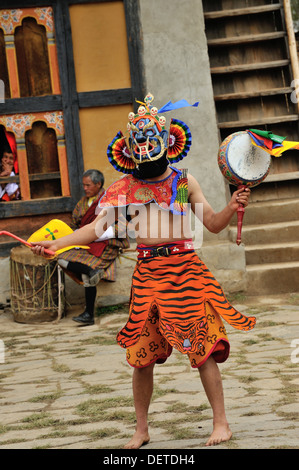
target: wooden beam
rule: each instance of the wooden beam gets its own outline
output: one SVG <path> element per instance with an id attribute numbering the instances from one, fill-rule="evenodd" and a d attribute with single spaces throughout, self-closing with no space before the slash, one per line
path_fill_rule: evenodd
<path id="1" fill-rule="evenodd" d="M 128 50 L 129 56 L 130 70 L 132 89 L 132 100 L 135 110 L 137 111 L 138 104 L 136 103 L 135 99 L 143 100 L 147 92 L 145 84 L 145 76 L 143 58 L 143 38 L 141 26 L 139 0 L 124 0 L 124 5 L 126 22 Z"/>
<path id="2" fill-rule="evenodd" d="M 59 2 L 62 0 L 14 0 L 13 3 L 13 9 L 29 7 L 54 6 L 57 2 Z M 12 7 L 12 0 L 1 0 L 1 9 L 11 9 Z M 66 0 L 67 4 L 78 4 L 91 3 L 91 0 Z M 92 0 L 92 3 L 104 3 L 118 1 L 120 0 Z"/>
<path id="3" fill-rule="evenodd" d="M 6 98 L 5 103 L 1 104 L 1 114 L 18 114 L 40 112 L 48 112 L 55 111 L 62 108 L 62 99 L 60 95 L 47 95 L 47 96 L 19 98 Z"/>
<path id="4" fill-rule="evenodd" d="M 127 89 L 105 90 L 101 91 L 83 92 L 78 93 L 78 99 L 80 108 L 90 107 L 107 106 L 123 104 L 129 104 L 133 103 L 132 96 L 132 88 L 125 88 Z"/>
<path id="5" fill-rule="evenodd" d="M 0 219 L 15 217 L 20 217 L 34 215 L 43 215 L 49 213 L 53 214 L 58 213 L 71 212 L 74 208 L 77 201 L 70 197 L 55 197 L 57 198 L 45 199 L 36 199 L 28 201 L 24 201 L 4 202 L 0 204 Z"/>
<path id="6" fill-rule="evenodd" d="M 84 170 L 79 117 L 79 112 L 78 97 L 76 87 L 75 68 L 74 64 L 71 25 L 69 13 L 69 5 L 67 0 L 60 0 L 55 2 L 54 11 L 54 16 L 56 32 L 56 40 L 58 61 L 60 72 L 60 79 L 62 94 L 62 107 L 64 119 L 66 148 L 68 165 L 70 188 L 72 196 L 77 200 L 83 195 L 82 188 L 82 175 Z"/>
<path id="7" fill-rule="evenodd" d="M 50 173 L 38 173 L 29 175 L 29 181 L 42 181 L 47 180 L 60 179 L 60 172 L 54 172 Z M 19 183 L 20 179 L 19 175 L 15 175 L 17 176 L 5 177 L 0 178 L 0 183 Z"/>

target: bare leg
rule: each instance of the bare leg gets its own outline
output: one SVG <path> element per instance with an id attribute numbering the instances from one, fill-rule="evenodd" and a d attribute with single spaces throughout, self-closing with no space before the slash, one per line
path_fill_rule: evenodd
<path id="1" fill-rule="evenodd" d="M 227 441 L 231 438 L 232 434 L 227 421 L 225 411 L 224 402 L 224 398 L 221 375 L 218 366 L 211 355 L 204 364 L 199 369 L 200 376 L 208 399 L 211 405 L 213 412 L 213 431 L 206 444 L 208 446 L 216 445 L 222 442 Z"/>
<path id="2" fill-rule="evenodd" d="M 148 431 L 148 411 L 153 390 L 153 374 L 154 364 L 144 368 L 135 368 L 133 374 L 133 392 L 136 417 L 136 430 L 132 438 L 124 447 L 127 449 L 137 449 L 149 442 L 150 439 Z"/>

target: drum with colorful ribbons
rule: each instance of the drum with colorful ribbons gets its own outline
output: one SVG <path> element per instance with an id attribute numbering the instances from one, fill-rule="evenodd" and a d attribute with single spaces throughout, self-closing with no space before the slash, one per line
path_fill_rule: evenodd
<path id="1" fill-rule="evenodd" d="M 251 137 L 247 131 L 239 131 L 228 136 L 222 143 L 219 149 L 218 156 L 218 166 L 223 175 L 232 185 L 236 186 L 240 189 L 244 187 L 253 187 L 259 185 L 267 176 L 269 172 L 271 163 L 271 156 L 263 149 L 252 144 Z M 244 212 L 244 207 L 240 203 L 237 213 L 238 220 L 237 237 L 236 243 L 239 245 L 241 242 L 241 235 Z"/>
<path id="2" fill-rule="evenodd" d="M 259 185 L 267 176 L 270 170 L 271 156 L 263 149 L 252 144 L 251 137 L 247 131 L 239 131 L 228 136 L 222 143 L 219 149 L 218 156 L 218 163 L 220 170 L 224 176 L 232 185 L 253 187 Z"/>

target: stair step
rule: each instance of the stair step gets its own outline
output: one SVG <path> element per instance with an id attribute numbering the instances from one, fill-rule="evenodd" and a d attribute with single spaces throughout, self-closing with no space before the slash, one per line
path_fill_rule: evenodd
<path id="1" fill-rule="evenodd" d="M 297 292 L 299 283 L 299 261 L 293 261 L 295 262 L 275 263 L 269 263 L 261 265 L 252 265 L 247 267 L 247 292 L 251 295 L 270 295 L 274 292 L 278 294 L 282 293 Z"/>
<path id="2" fill-rule="evenodd" d="M 232 73 L 247 72 L 265 69 L 279 68 L 284 67 L 289 65 L 290 63 L 289 59 L 281 59 L 283 60 L 269 61 L 265 62 L 253 63 L 234 65 L 221 66 L 217 67 L 210 68 L 211 74 L 227 74 Z"/>
<path id="3" fill-rule="evenodd" d="M 288 221 L 290 222 L 285 222 L 266 224 L 251 225 L 247 226 L 243 226 L 242 231 L 242 242 L 246 245 L 250 245 L 265 244 L 272 243 L 278 241 L 282 243 L 287 242 L 295 242 L 299 240 L 299 221 Z M 230 227 L 230 236 L 232 241 L 236 241 L 237 227 Z"/>
<path id="4" fill-rule="evenodd" d="M 216 101 L 237 100 L 264 97 L 277 95 L 288 94 L 292 93 L 294 89 L 291 87 L 286 87 L 282 88 L 276 88 L 263 90 L 253 91 L 244 92 L 230 93 L 215 95 L 214 98 L 215 102 Z"/>
<path id="5" fill-rule="evenodd" d="M 216 11 L 206 12 L 204 14 L 205 19 L 218 19 L 227 17 L 238 16 L 242 16 L 252 14 L 258 14 L 268 12 L 272 12 L 280 9 L 281 7 L 280 3 L 276 3 L 278 4 L 265 5 L 252 7 L 248 7 L 235 9 L 229 9 L 220 11 Z"/>
<path id="6" fill-rule="evenodd" d="M 269 223 L 277 223 L 282 222 L 293 221 L 298 219 L 299 211 L 299 197 L 294 199 L 287 199 L 281 200 L 265 201 L 255 202 L 251 203 L 246 207 L 243 220 L 243 226 L 254 225 L 261 225 Z M 237 217 L 235 214 L 231 223 L 235 225 L 237 222 Z M 254 188 L 251 190 L 254 191 Z"/>
<path id="7" fill-rule="evenodd" d="M 252 273 L 253 272 L 262 272 L 271 270 L 271 271 L 294 268 L 299 268 L 299 261 L 291 261 L 291 262 L 271 263 L 266 263 L 261 265 L 259 264 L 248 266 L 247 271 Z M 297 282 L 299 281 L 298 277 Z"/>
<path id="8" fill-rule="evenodd" d="M 273 173 L 268 175 L 264 181 L 264 183 L 268 183 L 282 181 L 288 181 L 292 180 L 299 179 L 299 171 L 287 171 L 289 172 L 279 173 Z"/>
<path id="9" fill-rule="evenodd" d="M 222 129 L 229 128 L 249 128 L 254 126 L 271 124 L 275 124 L 285 122 L 291 122 L 299 120 L 299 114 L 293 115 L 272 116 L 261 118 L 257 117 L 254 119 L 249 119 L 245 121 L 240 120 L 236 121 L 224 121 L 218 123 L 218 128 Z"/>
<path id="10" fill-rule="evenodd" d="M 260 264 L 264 265 L 270 263 L 279 263 L 290 262 L 294 261 L 299 262 L 299 241 L 297 242 L 273 243 L 265 245 L 250 245 L 245 247 L 245 252 L 247 268 L 251 265 L 256 265 Z"/>
<path id="11" fill-rule="evenodd" d="M 220 47 L 225 46 L 245 44 L 265 41 L 269 41 L 277 39 L 286 37 L 286 32 L 282 31 L 277 31 L 275 32 L 266 33 L 258 34 L 253 34 L 241 36 L 235 36 L 220 38 L 210 39 L 207 41 L 208 47 Z"/>

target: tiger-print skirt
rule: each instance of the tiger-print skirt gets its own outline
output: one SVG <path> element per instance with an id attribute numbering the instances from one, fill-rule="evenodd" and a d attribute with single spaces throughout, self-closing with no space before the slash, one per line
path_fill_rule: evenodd
<path id="1" fill-rule="evenodd" d="M 222 288 L 195 252 L 162 257 L 157 257 L 137 261 L 132 280 L 132 285 L 129 318 L 126 324 L 118 334 L 117 339 L 119 345 L 127 349 L 127 360 L 133 367 L 144 367 L 153 362 L 164 362 L 171 353 L 173 347 L 184 354 L 188 354 L 192 367 L 200 367 L 212 353 L 216 362 L 223 362 L 227 359 L 229 352 L 229 344 L 224 326 L 221 317 L 234 327 L 241 330 L 248 330 L 253 328 L 255 324 L 255 318 L 245 316 L 239 312 L 229 303 L 224 294 Z"/>

